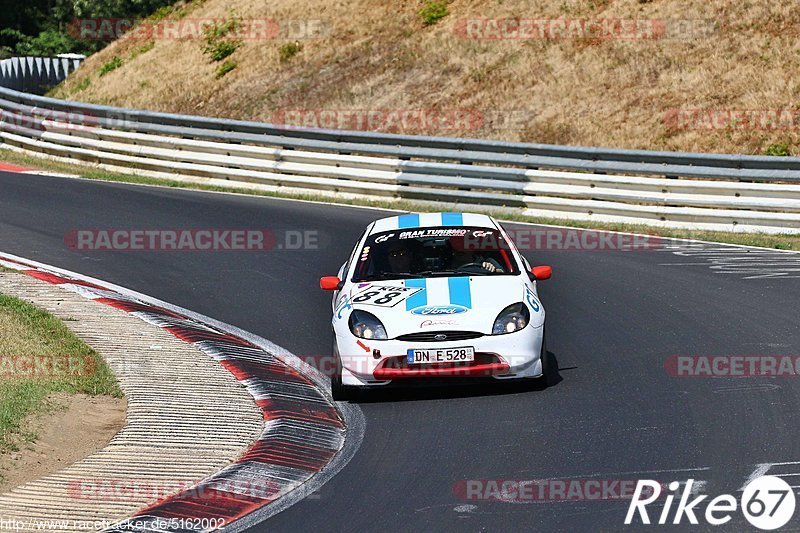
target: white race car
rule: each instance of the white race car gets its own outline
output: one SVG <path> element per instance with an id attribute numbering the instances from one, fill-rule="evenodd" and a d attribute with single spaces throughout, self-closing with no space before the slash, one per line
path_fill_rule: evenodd
<path id="1" fill-rule="evenodd" d="M 546 383 L 548 374 L 544 337 L 545 312 L 538 295 L 536 281 L 550 278 L 552 268 L 545 266 L 531 267 L 495 220 L 485 215 L 462 213 L 424 213 L 395 216 L 378 220 L 369 225 L 336 277 L 322 277 L 319 287 L 333 292 L 333 348 L 337 363 L 332 380 L 333 398 L 339 400 L 348 399 L 356 388 L 379 387 L 397 381 L 414 379 L 491 377 L 499 379 L 539 378 Z"/>

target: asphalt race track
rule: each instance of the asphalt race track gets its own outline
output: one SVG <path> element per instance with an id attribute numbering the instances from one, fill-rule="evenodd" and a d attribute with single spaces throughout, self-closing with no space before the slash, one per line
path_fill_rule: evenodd
<path id="1" fill-rule="evenodd" d="M 705 246 L 678 250 L 604 251 L 544 250 L 526 253 L 532 264 L 551 264 L 554 278 L 539 285 L 547 315 L 548 348 L 558 363 L 561 382 L 545 390 L 456 388 L 439 391 L 417 390 L 380 395 L 360 405 L 367 419 L 364 442 L 349 465 L 318 492 L 252 531 L 469 530 L 613 531 L 623 529 L 627 501 L 511 502 L 466 501 L 453 491 L 462 480 L 519 480 L 564 479 L 703 481 L 702 494 L 736 494 L 759 463 L 800 462 L 797 425 L 793 421 L 800 405 L 800 378 L 685 378 L 669 376 L 663 365 L 671 355 L 800 355 L 798 256 Z M 0 250 L 100 278 L 202 313 L 265 337 L 303 357 L 330 355 L 330 295 L 318 290 L 318 277 L 335 273 L 368 222 L 385 214 L 379 211 L 291 201 L 0 173 Z M 148 252 L 74 251 L 65 246 L 64 235 L 75 229 L 181 229 L 186 228 L 298 230 L 319 232 L 317 250 L 254 252 Z M 740 530 L 748 525 L 739 513 L 729 524 L 713 530 Z M 719 268 L 721 256 L 729 257 L 725 264 L 753 264 L 751 269 Z M 783 473 L 800 473 L 800 465 L 783 465 Z M 667 529 L 637 524 L 630 529 Z M 702 524 L 693 530 L 713 529 Z"/>

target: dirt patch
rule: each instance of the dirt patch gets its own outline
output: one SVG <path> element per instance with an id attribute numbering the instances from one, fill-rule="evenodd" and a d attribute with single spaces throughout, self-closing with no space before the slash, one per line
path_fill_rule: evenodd
<path id="1" fill-rule="evenodd" d="M 17 486 L 57 471 L 105 447 L 124 425 L 127 405 L 125 399 L 106 396 L 71 395 L 63 393 L 56 393 L 47 397 L 48 410 L 25 420 L 25 434 L 35 434 L 38 438 L 32 443 L 21 443 L 19 451 L 0 454 L 0 492 L 4 492 Z"/>

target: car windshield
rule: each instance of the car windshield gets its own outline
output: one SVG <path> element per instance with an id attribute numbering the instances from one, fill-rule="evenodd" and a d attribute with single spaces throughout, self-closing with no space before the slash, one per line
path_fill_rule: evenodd
<path id="1" fill-rule="evenodd" d="M 509 246 L 497 229 L 470 227 L 437 227 L 390 231 L 371 235 L 365 243 L 358 256 L 353 281 L 358 282 L 394 279 L 477 275 L 494 276 L 519 274 L 519 268 Z"/>

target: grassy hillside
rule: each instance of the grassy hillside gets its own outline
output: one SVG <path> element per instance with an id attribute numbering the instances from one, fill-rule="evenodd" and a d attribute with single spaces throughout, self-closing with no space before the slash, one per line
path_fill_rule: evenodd
<path id="1" fill-rule="evenodd" d="M 786 113 L 773 125 L 768 112 L 753 118 L 749 112 L 800 108 L 800 13 L 794 2 L 701 0 L 474 0 L 392 2 L 371 0 L 197 0 L 177 5 L 168 17 L 185 21 L 214 18 L 226 21 L 201 38 L 177 39 L 122 38 L 94 56 L 55 94 L 64 98 L 165 111 L 267 121 L 292 120 L 301 109 L 306 120 L 332 114 L 347 127 L 452 136 L 483 137 L 548 143 L 716 152 L 800 154 L 800 114 Z M 514 18 L 541 20 L 559 18 L 574 21 L 633 19 L 649 28 L 649 38 L 565 37 L 550 29 L 544 39 L 473 38 L 498 36 L 484 20 Z M 356 109 L 356 118 L 373 111 L 423 111 L 450 119 L 453 113 L 467 114 L 460 120 L 429 123 L 381 121 L 368 127 L 342 112 Z M 276 38 L 235 40 L 236 26 L 267 17 L 273 18 L 281 29 Z M 691 115 L 697 109 L 714 112 L 709 115 Z M 291 32 L 289 21 L 301 21 Z M 302 35 L 302 22 L 312 35 Z"/>

